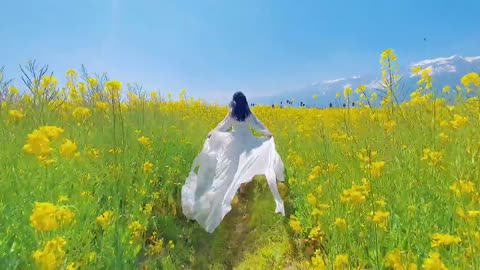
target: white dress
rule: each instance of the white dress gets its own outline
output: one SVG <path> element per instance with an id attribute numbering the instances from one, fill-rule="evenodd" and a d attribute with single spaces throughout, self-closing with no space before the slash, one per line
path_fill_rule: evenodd
<path id="1" fill-rule="evenodd" d="M 251 126 L 265 135 L 272 135 L 269 131 L 256 117 L 253 112 L 243 121 L 237 121 L 228 114 L 223 121 L 219 123 L 205 142 L 202 150 L 194 160 L 191 170 L 181 191 L 183 213 L 187 218 L 196 220 L 207 232 L 212 233 L 221 222 L 224 217 L 231 209 L 231 203 L 237 191 L 242 183 L 250 182 L 257 175 L 265 175 L 276 204 L 275 213 L 280 213 L 285 217 L 284 205 L 277 188 L 277 179 L 284 182 L 284 165 L 276 149 L 273 137 L 269 138 L 253 136 L 248 126 Z M 226 131 L 232 126 L 233 130 L 230 132 Z"/>

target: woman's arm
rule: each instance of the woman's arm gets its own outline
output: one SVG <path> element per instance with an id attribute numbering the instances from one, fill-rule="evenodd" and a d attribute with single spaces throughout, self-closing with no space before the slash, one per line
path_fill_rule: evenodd
<path id="1" fill-rule="evenodd" d="M 231 121 L 230 112 L 228 112 L 224 119 L 209 133 L 208 137 L 210 137 L 211 132 L 216 131 L 220 131 L 224 132 L 228 130 L 229 129 L 231 125 Z"/>
<path id="2" fill-rule="evenodd" d="M 250 123 L 253 127 L 255 129 L 264 134 L 264 135 L 268 137 L 272 137 L 273 135 L 263 123 L 257 118 L 253 112 L 252 111 L 250 118 Z"/>

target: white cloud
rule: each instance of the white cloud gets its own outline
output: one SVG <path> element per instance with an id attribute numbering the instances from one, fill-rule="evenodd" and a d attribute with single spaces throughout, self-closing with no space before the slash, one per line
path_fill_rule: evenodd
<path id="1" fill-rule="evenodd" d="M 340 78 L 338 79 L 328 80 L 324 80 L 323 83 L 328 84 L 332 84 L 338 82 L 343 81 L 346 79 L 344 78 Z"/>

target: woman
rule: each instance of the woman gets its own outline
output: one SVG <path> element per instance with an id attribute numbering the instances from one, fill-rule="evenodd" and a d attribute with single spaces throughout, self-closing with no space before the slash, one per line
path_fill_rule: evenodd
<path id="1" fill-rule="evenodd" d="M 202 150 L 194 161 L 189 175 L 181 191 L 183 213 L 189 219 L 195 219 L 207 232 L 212 233 L 221 222 L 224 217 L 231 209 L 231 203 L 241 184 L 249 182 L 257 175 L 265 175 L 269 186 L 276 203 L 275 213 L 280 213 L 285 217 L 284 205 L 277 188 L 276 180 L 284 181 L 284 165 L 276 150 L 273 137 L 269 130 L 259 121 L 250 109 L 245 95 L 241 92 L 236 92 L 230 104 L 231 109 L 224 119 L 209 134 Z M 266 137 L 256 137 L 250 132 L 249 125 L 262 133 Z M 231 132 L 227 132 L 230 127 L 234 127 Z"/>

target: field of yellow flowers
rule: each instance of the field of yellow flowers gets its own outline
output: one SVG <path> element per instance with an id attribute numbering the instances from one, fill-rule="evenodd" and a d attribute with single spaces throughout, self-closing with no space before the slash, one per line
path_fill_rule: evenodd
<path id="1" fill-rule="evenodd" d="M 477 73 L 466 74 L 458 84 L 434 90 L 429 70 L 412 69 L 419 76 L 418 86 L 407 103 L 396 103 L 398 74 L 395 53 L 388 48 L 381 56 L 384 91 L 372 94 L 365 85 L 347 89 L 338 95 L 348 101 L 355 90 L 360 96 L 357 107 L 320 109 L 312 108 L 275 108 L 258 106 L 252 109 L 274 134 L 279 152 L 286 166 L 287 182 L 279 184 L 286 208 L 286 217 L 274 214 L 274 201 L 261 175 L 247 187 L 247 195 L 235 197 L 232 210 L 212 235 L 205 232 L 194 222 L 187 221 L 181 213 L 180 191 L 194 158 L 201 148 L 207 134 L 225 115 L 227 108 L 185 98 L 185 92 L 181 93 L 178 101 L 164 100 L 155 92 L 143 93 L 134 86 L 103 78 L 85 76 L 81 78 L 75 70 L 67 70 L 67 85 L 59 86 L 55 77 L 44 74 L 26 80 L 27 91 L 23 93 L 0 77 L 0 186 L 0 265 L 2 269 L 402 269 L 480 269 L 480 98 L 480 79 Z M 371 107 L 376 99 L 382 106 Z"/>

